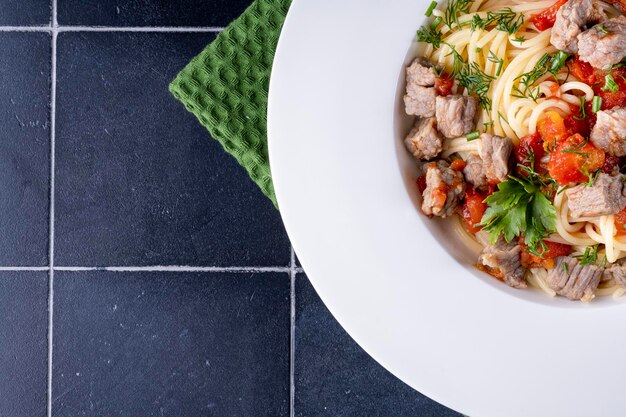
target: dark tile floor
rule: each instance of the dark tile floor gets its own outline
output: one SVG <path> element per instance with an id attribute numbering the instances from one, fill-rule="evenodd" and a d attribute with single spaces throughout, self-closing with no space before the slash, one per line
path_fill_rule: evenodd
<path id="1" fill-rule="evenodd" d="M 401 383 L 363 352 L 333 319 L 294 260 L 280 216 L 242 170 L 166 90 L 174 75 L 248 5 L 250 0 L 127 0 L 105 1 L 61 0 L 1 0 L 0 39 L 4 47 L 0 60 L 0 191 L 0 378 L 0 416 L 23 417 L 70 416 L 457 416 Z"/>

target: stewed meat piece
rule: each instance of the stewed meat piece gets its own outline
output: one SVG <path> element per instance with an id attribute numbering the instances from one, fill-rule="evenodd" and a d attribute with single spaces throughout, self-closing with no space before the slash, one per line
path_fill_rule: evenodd
<path id="1" fill-rule="evenodd" d="M 471 184 L 478 188 L 482 187 L 487 185 L 487 179 L 485 175 L 483 164 L 483 160 L 478 153 L 470 153 L 467 158 L 465 168 L 463 169 L 463 173 L 466 181 Z"/>
<path id="2" fill-rule="evenodd" d="M 471 132 L 475 129 L 475 118 L 478 106 L 478 101 L 474 96 L 450 95 L 445 97 L 436 97 L 436 118 L 439 131 L 447 138 L 453 138 L 465 135 Z"/>
<path id="3" fill-rule="evenodd" d="M 612 265 L 608 268 L 604 270 L 603 276 L 603 280 L 607 280 L 614 279 L 617 284 L 622 287 L 626 287 L 626 264 L 621 262 Z"/>
<path id="4" fill-rule="evenodd" d="M 479 268 L 484 270 L 499 279 L 503 280 L 510 286 L 516 288 L 526 288 L 527 284 L 525 280 L 525 269 L 521 264 L 521 247 L 516 240 L 508 243 L 500 236 L 495 244 L 486 246 L 483 250 L 479 258 Z"/>
<path id="5" fill-rule="evenodd" d="M 434 117 L 430 117 L 417 120 L 413 128 L 405 139 L 405 144 L 409 152 L 418 159 L 423 160 L 430 160 L 438 156 L 442 149 L 443 141 L 441 136 L 436 127 L 436 121 Z"/>
<path id="6" fill-rule="evenodd" d="M 407 85 L 407 94 L 404 96 L 405 110 L 408 115 L 413 115 L 426 118 L 435 116 L 436 97 L 437 97 L 436 91 L 434 87 L 423 87 L 415 84 L 413 85 Z"/>
<path id="7" fill-rule="evenodd" d="M 407 67 L 406 71 L 407 87 L 415 85 L 425 87 L 430 87 L 434 86 L 436 77 L 434 65 L 424 58 L 418 57 Z"/>
<path id="8" fill-rule="evenodd" d="M 595 146 L 611 155 L 618 156 L 626 156 L 626 107 L 615 107 L 609 110 L 599 111 L 597 114 L 597 121 L 591 133 L 590 140 Z"/>
<path id="9" fill-rule="evenodd" d="M 567 256 L 556 258 L 555 267 L 549 271 L 547 278 L 548 286 L 558 294 L 566 297 L 571 300 L 576 300 L 589 301 L 595 297 L 595 292 L 600 282 L 604 270 L 594 265 L 580 265 L 578 258 Z"/>
<path id="10" fill-rule="evenodd" d="M 588 186 L 584 184 L 568 189 L 565 192 L 568 199 L 568 207 L 573 218 L 592 217 L 615 214 L 621 211 L 626 205 L 626 198 L 624 195 L 624 180 L 621 174 L 613 176 L 603 173 L 599 173 L 592 186 Z"/>
<path id="11" fill-rule="evenodd" d="M 558 49 L 571 54 L 577 53 L 579 48 L 577 37 L 583 30 L 585 26 L 594 24 L 606 19 L 606 15 L 602 10 L 597 2 L 593 0 L 570 0 L 562 6 L 557 13 L 555 23 L 552 29 L 550 42 Z"/>
<path id="12" fill-rule="evenodd" d="M 490 134 L 484 133 L 480 136 L 481 140 L 481 148 L 480 153 L 483 163 L 484 173 L 488 182 L 495 183 L 506 181 L 510 172 L 511 165 L 509 160 L 513 150 L 513 144 L 511 139 Z"/>
<path id="13" fill-rule="evenodd" d="M 626 43 L 626 17 L 621 15 L 619 17 L 613 18 L 605 21 L 582 33 L 578 37 L 578 53 L 581 60 L 587 62 L 596 68 L 604 69 L 620 62 L 626 55 L 626 49 L 624 46 Z"/>
<path id="14" fill-rule="evenodd" d="M 440 160 L 425 164 L 423 168 L 426 180 L 426 188 L 423 193 L 422 211 L 428 216 L 449 217 L 454 213 L 465 191 L 465 184 L 461 172 L 451 169 L 449 164 L 446 161 Z"/>

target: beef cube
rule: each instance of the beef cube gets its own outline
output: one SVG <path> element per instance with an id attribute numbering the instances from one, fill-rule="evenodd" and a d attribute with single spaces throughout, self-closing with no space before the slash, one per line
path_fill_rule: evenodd
<path id="1" fill-rule="evenodd" d="M 603 274 L 603 269 L 593 265 L 580 265 L 578 258 L 567 256 L 556 258 L 555 267 L 548 272 L 547 280 L 548 286 L 558 294 L 566 297 L 571 300 L 576 300 L 589 301 L 595 297 L 595 292 L 599 284 Z"/>
<path id="2" fill-rule="evenodd" d="M 604 20 L 606 16 L 596 1 L 592 0 L 570 0 L 557 11 L 555 23 L 552 29 L 550 42 L 558 49 L 571 54 L 577 53 L 579 49 L 577 36 L 581 34 L 585 26 L 597 23 Z"/>
<path id="3" fill-rule="evenodd" d="M 464 176 L 466 181 L 471 184 L 476 188 L 479 188 L 487 185 L 487 178 L 486 178 L 483 166 L 483 160 L 478 153 L 470 153 L 466 160 L 466 165 L 463 171 Z"/>
<path id="4" fill-rule="evenodd" d="M 475 129 L 475 118 L 478 106 L 478 100 L 473 96 L 451 95 L 444 97 L 436 97 L 436 115 L 438 130 L 447 138 L 453 138 L 462 136 L 467 134 Z"/>
<path id="5" fill-rule="evenodd" d="M 599 173 L 592 186 L 581 184 L 565 191 L 571 216 L 575 219 L 583 217 L 594 217 L 614 214 L 620 212 L 626 205 L 626 197 L 624 197 L 624 181 L 622 175 L 613 176 L 603 173 Z"/>
<path id="6" fill-rule="evenodd" d="M 407 94 L 404 96 L 405 110 L 408 115 L 413 115 L 427 118 L 435 116 L 436 92 L 434 87 L 424 87 L 417 85 L 413 85 L 411 86 L 407 86 Z"/>
<path id="7" fill-rule="evenodd" d="M 626 49 L 624 46 L 626 43 L 626 18 L 624 15 L 604 21 L 601 25 L 597 25 L 578 36 L 578 51 L 580 59 L 599 69 L 604 69 L 620 62 L 626 55 Z"/>
<path id="8" fill-rule="evenodd" d="M 513 144 L 511 138 L 506 138 L 491 134 L 483 133 L 481 136 L 481 146 L 480 155 L 482 159 L 484 172 L 486 178 L 489 183 L 496 183 L 506 181 L 510 172 L 510 159 L 513 149 Z"/>
<path id="9" fill-rule="evenodd" d="M 479 268 L 484 270 L 499 279 L 503 280 L 510 286 L 516 288 L 526 288 L 527 284 L 525 280 L 525 269 L 521 264 L 521 247 L 516 240 L 508 243 L 501 237 L 494 244 L 486 246 L 483 250 L 479 258 Z"/>
<path id="10" fill-rule="evenodd" d="M 609 110 L 599 111 L 597 114 L 597 121 L 591 133 L 590 140 L 595 146 L 611 155 L 618 156 L 626 156 L 626 107 L 615 107 Z"/>
<path id="11" fill-rule="evenodd" d="M 423 160 L 430 160 L 438 156 L 442 150 L 443 142 L 442 138 L 436 127 L 436 121 L 434 117 L 430 117 L 431 118 L 418 119 L 409 134 L 405 139 L 405 143 L 406 147 L 411 154 L 418 159 Z"/>
<path id="12" fill-rule="evenodd" d="M 455 170 L 451 169 L 449 164 L 446 161 L 440 160 L 439 161 L 427 163 L 423 168 L 426 180 L 426 188 L 423 193 L 422 211 L 428 216 L 449 217 L 454 213 L 465 191 L 465 184 L 462 174 Z"/>
<path id="13" fill-rule="evenodd" d="M 424 58 L 418 57 L 411 64 L 406 71 L 407 87 L 414 85 L 425 87 L 430 87 L 434 86 L 436 77 L 434 65 Z"/>
<path id="14" fill-rule="evenodd" d="M 626 288 L 626 264 L 624 264 L 622 259 L 621 262 L 612 265 L 604 270 L 603 280 L 607 280 L 614 279 L 618 286 Z"/>

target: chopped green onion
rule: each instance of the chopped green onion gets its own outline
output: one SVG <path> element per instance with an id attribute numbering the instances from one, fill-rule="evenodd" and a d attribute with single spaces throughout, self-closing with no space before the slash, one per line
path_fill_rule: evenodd
<path id="1" fill-rule="evenodd" d="M 430 17 L 431 16 L 433 11 L 436 7 L 437 6 L 437 2 L 436 1 L 432 1 L 430 5 L 426 11 L 425 14 L 426 17 Z"/>
<path id="2" fill-rule="evenodd" d="M 443 19 L 439 16 L 437 16 L 433 21 L 431 25 L 432 30 L 433 29 L 436 29 L 441 23 Z"/>
<path id="3" fill-rule="evenodd" d="M 601 110 L 602 104 L 602 98 L 599 96 L 594 96 L 592 103 L 592 112 L 595 113 L 596 113 Z"/>
<path id="4" fill-rule="evenodd" d="M 604 91 L 609 91 L 614 93 L 618 91 L 619 90 L 619 86 L 618 85 L 615 81 L 611 74 L 609 74 L 605 76 L 605 84 L 603 88 L 601 89 Z"/>
<path id="5" fill-rule="evenodd" d="M 480 137 L 480 133 L 478 130 L 474 130 L 476 131 L 471 132 L 466 135 L 466 137 L 468 141 L 472 141 L 477 139 Z"/>
<path id="6" fill-rule="evenodd" d="M 596 26 L 598 29 L 599 30 L 605 34 L 608 34 L 609 32 L 610 31 L 606 30 L 602 24 L 600 24 Z"/>
<path id="7" fill-rule="evenodd" d="M 551 72 L 556 72 L 560 70 L 563 66 L 569 55 L 563 51 L 558 51 L 552 58 L 551 60 L 550 69 Z"/>

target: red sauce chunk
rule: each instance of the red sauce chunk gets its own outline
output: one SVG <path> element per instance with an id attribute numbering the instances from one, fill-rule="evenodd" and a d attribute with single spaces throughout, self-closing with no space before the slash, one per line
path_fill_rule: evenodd
<path id="1" fill-rule="evenodd" d="M 611 91 L 607 89 L 605 91 L 605 77 L 606 73 L 602 72 L 602 78 L 598 78 L 596 83 L 593 87 L 596 96 L 602 97 L 602 110 L 607 110 L 617 106 L 626 106 L 626 69 L 622 68 L 616 68 L 611 71 L 611 75 L 614 81 L 617 85 L 617 91 Z"/>
<path id="2" fill-rule="evenodd" d="M 455 79 L 451 75 L 444 71 L 440 77 L 436 77 L 435 82 L 435 87 L 436 91 L 439 96 L 447 96 L 451 94 Z"/>
<path id="3" fill-rule="evenodd" d="M 540 162 L 545 153 L 543 145 L 543 139 L 539 133 L 528 135 L 521 138 L 518 145 L 514 151 L 518 164 L 531 168 L 530 164 L 531 158 L 534 162 L 534 166 L 532 167 L 536 172 L 540 172 Z M 518 169 L 518 173 L 525 175 L 524 171 Z"/>
<path id="4" fill-rule="evenodd" d="M 579 134 L 575 134 L 566 140 L 559 143 L 556 148 L 550 154 L 550 159 L 548 165 L 548 170 L 550 175 L 558 184 L 563 186 L 568 184 L 585 182 L 589 180 L 589 175 L 604 165 L 605 161 L 605 153 L 594 146 Z"/>
<path id="5" fill-rule="evenodd" d="M 605 155 L 605 161 L 600 170 L 605 173 L 611 175 L 616 171 L 619 171 L 620 162 L 620 158 L 615 156 L 610 155 L 606 154 L 608 155 Z"/>
<path id="6" fill-rule="evenodd" d="M 484 194 L 479 192 L 472 187 L 467 189 L 463 206 L 461 211 L 468 231 L 473 234 L 481 230 L 481 227 L 477 226 L 481 221 L 488 206 L 483 202 L 488 196 L 488 194 Z"/>
<path id="7" fill-rule="evenodd" d="M 520 236 L 520 244 L 522 248 L 521 262 L 524 267 L 535 267 L 554 268 L 554 259 L 560 256 L 566 256 L 572 253 L 572 246 L 564 244 L 544 240 L 545 248 L 545 251 L 541 246 L 537 252 L 542 256 L 539 256 L 529 253 L 525 244 L 524 243 L 524 238 Z"/>
<path id="8" fill-rule="evenodd" d="M 569 0 L 557 0 L 552 6 L 541 12 L 532 16 L 529 21 L 536 26 L 538 30 L 543 31 L 553 27 L 555 23 L 557 11 Z"/>
<path id="9" fill-rule="evenodd" d="M 583 61 L 576 55 L 573 59 L 568 62 L 568 66 L 570 71 L 570 74 L 579 80 L 590 86 L 598 82 L 597 76 L 602 76 L 601 70 L 599 73 L 588 63 Z"/>
<path id="10" fill-rule="evenodd" d="M 418 177 L 416 182 L 419 190 L 421 195 L 423 193 L 427 187 L 426 178 L 425 176 L 421 176 L 419 177 Z"/>

